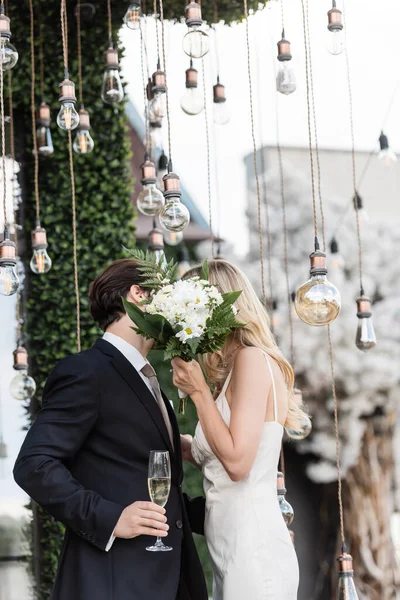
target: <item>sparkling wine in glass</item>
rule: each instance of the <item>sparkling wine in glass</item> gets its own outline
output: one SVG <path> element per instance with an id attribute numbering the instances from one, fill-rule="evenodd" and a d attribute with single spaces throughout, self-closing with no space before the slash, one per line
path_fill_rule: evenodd
<path id="1" fill-rule="evenodd" d="M 170 456 L 168 451 L 151 451 L 149 460 L 148 481 L 149 494 L 152 502 L 164 508 L 167 503 L 169 496 L 171 484 L 171 475 Z M 173 547 L 165 546 L 160 537 L 157 537 L 156 543 L 152 546 L 146 548 L 147 551 L 157 552 L 162 551 L 171 551 Z"/>

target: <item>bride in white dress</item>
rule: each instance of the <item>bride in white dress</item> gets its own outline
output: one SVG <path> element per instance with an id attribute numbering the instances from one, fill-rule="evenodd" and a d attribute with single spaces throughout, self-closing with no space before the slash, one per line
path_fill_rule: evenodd
<path id="1" fill-rule="evenodd" d="M 303 411 L 292 399 L 293 370 L 278 348 L 269 327 L 269 318 L 246 276 L 229 262 L 222 260 L 209 261 L 209 280 L 223 292 L 243 290 L 235 305 L 238 310 L 237 320 L 246 323 L 246 327 L 235 329 L 222 350 L 204 358 L 204 368 L 208 381 L 215 390 L 213 395 L 198 362 L 186 363 L 180 359 L 172 360 L 174 384 L 192 398 L 198 413 L 199 421 L 193 442 L 189 436 L 182 436 L 183 458 L 197 464 L 203 470 L 206 499 L 206 514 L 205 533 L 213 565 L 214 581 L 213 600 L 296 600 L 299 579 L 298 564 L 294 547 L 280 511 L 277 495 L 277 472 L 284 426 L 299 430 Z M 188 276 L 199 274 L 199 268 L 189 270 Z"/>

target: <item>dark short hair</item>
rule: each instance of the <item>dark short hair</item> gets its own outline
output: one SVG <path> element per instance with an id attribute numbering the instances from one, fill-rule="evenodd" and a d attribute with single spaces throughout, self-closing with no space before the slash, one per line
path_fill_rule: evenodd
<path id="1" fill-rule="evenodd" d="M 114 322 L 119 320 L 125 312 L 121 298 L 126 297 L 132 285 L 141 285 L 143 281 L 143 277 L 139 271 L 135 260 L 127 258 L 115 261 L 108 266 L 91 284 L 89 293 L 90 303 L 90 310 L 93 318 L 104 331 Z"/>

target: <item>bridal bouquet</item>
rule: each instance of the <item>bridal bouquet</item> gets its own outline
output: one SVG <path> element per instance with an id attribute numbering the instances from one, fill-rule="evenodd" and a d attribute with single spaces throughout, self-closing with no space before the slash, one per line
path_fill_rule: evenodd
<path id="1" fill-rule="evenodd" d="M 214 352 L 221 349 L 233 328 L 244 326 L 236 320 L 237 309 L 233 306 L 242 291 L 221 294 L 216 287 L 209 283 L 207 260 L 203 263 L 201 275 L 180 280 L 178 276 L 178 265 L 173 261 L 166 264 L 164 259 L 158 260 L 152 252 L 130 251 L 137 263 L 138 267 L 145 279 L 142 286 L 151 290 L 150 297 L 143 302 L 140 307 L 123 299 L 125 310 L 135 325 L 135 331 L 146 338 L 155 340 L 155 348 L 163 349 L 165 361 L 178 356 L 188 362 L 198 355 Z M 185 413 L 186 396 L 178 389 L 180 398 L 179 412 Z"/>

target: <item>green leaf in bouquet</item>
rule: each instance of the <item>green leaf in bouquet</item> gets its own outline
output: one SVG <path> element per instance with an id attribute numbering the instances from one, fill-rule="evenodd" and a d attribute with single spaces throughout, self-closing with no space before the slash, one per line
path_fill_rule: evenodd
<path id="1" fill-rule="evenodd" d="M 180 356 L 181 348 L 181 344 L 178 338 L 174 337 L 171 337 L 168 341 L 165 348 L 164 353 L 164 359 L 166 360 L 170 360 L 178 356 Z"/>
<path id="2" fill-rule="evenodd" d="M 178 264 L 173 259 L 165 265 L 164 257 L 158 259 L 155 253 L 147 250 L 146 252 L 136 248 L 131 250 L 126 248 L 124 248 L 135 260 L 138 266 L 138 269 L 144 280 L 141 286 L 146 288 L 157 289 L 164 285 L 163 281 L 167 280 L 171 283 L 175 282 L 179 279 L 178 270 Z"/>
<path id="3" fill-rule="evenodd" d="M 228 292 L 222 294 L 223 302 L 220 306 L 229 306 L 233 305 L 240 296 L 242 293 L 241 289 L 240 291 Z"/>
<path id="4" fill-rule="evenodd" d="M 151 322 L 147 319 L 148 314 L 143 312 L 139 307 L 123 298 L 122 299 L 123 305 L 129 317 L 140 331 L 139 332 L 144 334 L 154 339 L 158 339 L 160 331 L 159 325 Z"/>
<path id="5" fill-rule="evenodd" d="M 205 280 L 208 281 L 209 279 L 209 274 L 208 261 L 206 260 L 204 260 L 201 270 L 200 277 L 201 280 Z"/>
<path id="6" fill-rule="evenodd" d="M 193 354 L 193 359 L 196 354 L 197 354 L 198 348 L 201 342 L 202 338 L 203 337 L 197 337 L 195 338 L 187 339 L 186 344 L 190 349 L 192 354 Z"/>

